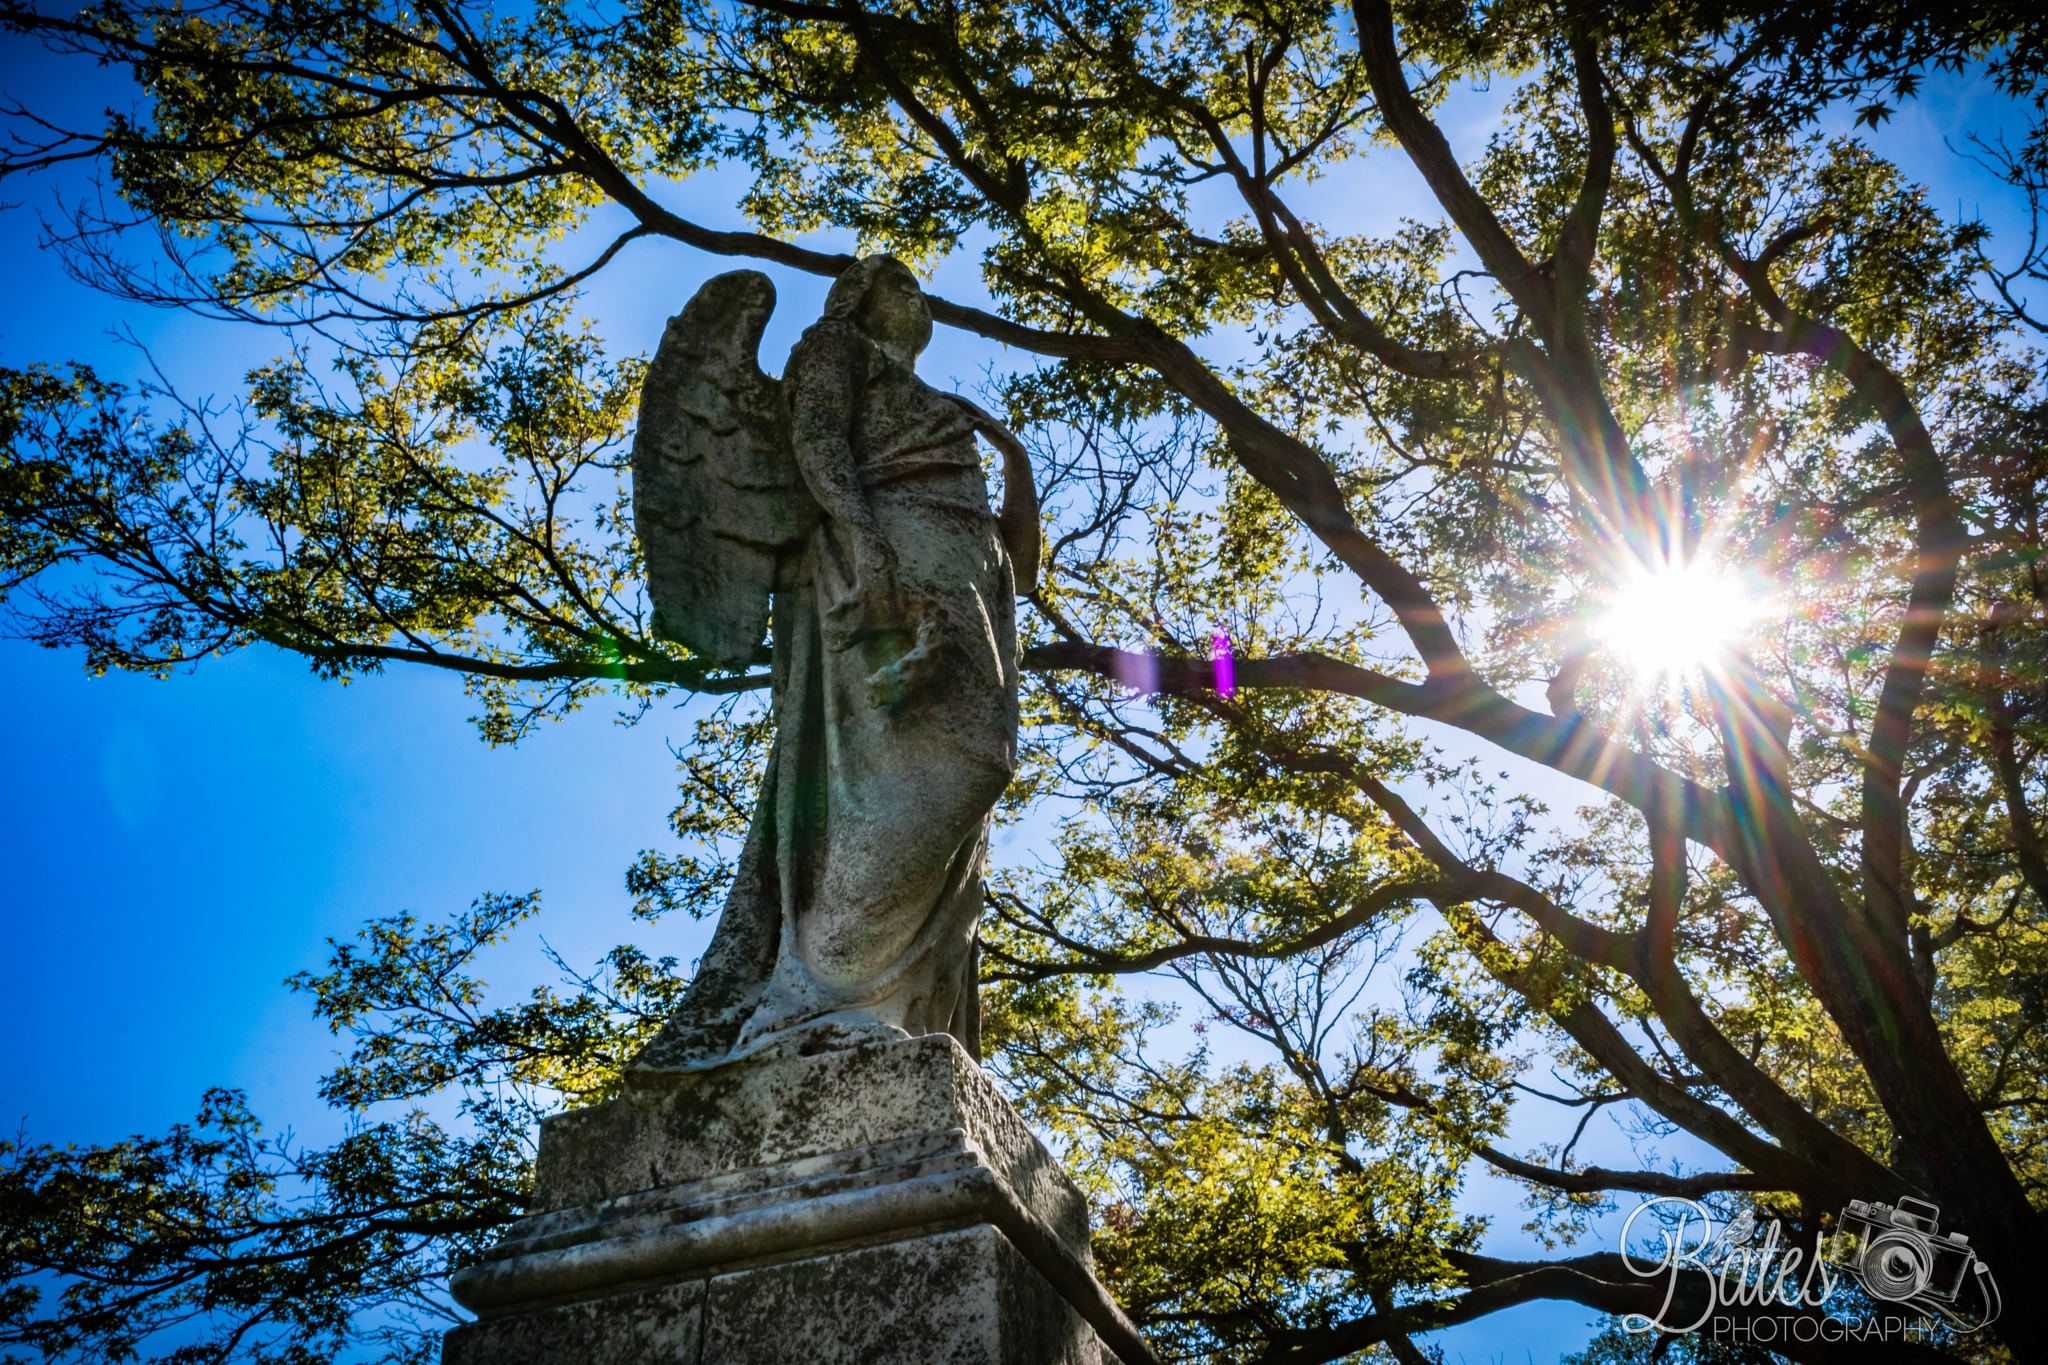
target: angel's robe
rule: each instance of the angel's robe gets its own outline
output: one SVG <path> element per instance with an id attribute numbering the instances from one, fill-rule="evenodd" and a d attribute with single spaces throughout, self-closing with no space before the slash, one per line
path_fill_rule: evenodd
<path id="1" fill-rule="evenodd" d="M 898 587 L 923 615 L 936 619 L 941 643 L 936 676 L 893 705 L 873 705 L 867 678 L 905 653 L 911 634 L 883 635 L 834 649 L 823 613 L 852 592 L 855 578 L 845 531 L 827 516 L 779 584 L 772 610 L 775 739 L 757 810 L 719 926 L 681 1008 L 635 1064 L 636 1069 L 696 1069 L 753 1052 L 788 1036 L 822 1047 L 866 1035 L 889 1037 L 950 1031 L 978 1055 L 973 948 L 991 809 L 1015 771 L 1018 718 L 1013 571 L 990 506 L 971 416 L 888 358 L 850 322 L 828 319 L 812 327 L 794 351 L 784 380 L 800 464 L 850 460 L 897 562 Z"/>

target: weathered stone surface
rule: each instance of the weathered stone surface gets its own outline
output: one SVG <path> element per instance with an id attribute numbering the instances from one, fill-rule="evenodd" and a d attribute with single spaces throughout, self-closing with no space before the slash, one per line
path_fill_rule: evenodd
<path id="1" fill-rule="evenodd" d="M 911 1040 L 772 1059 L 752 1059 L 628 1093 L 620 1099 L 547 1120 L 542 1127 L 536 1198 L 542 1209 L 568 1209 L 663 1187 L 704 1182 L 705 1193 L 736 1195 L 747 1187 L 819 1177 L 822 1171 L 874 1166 L 904 1159 L 893 1145 L 957 1132 L 987 1166 L 1082 1259 L 1089 1253 L 1086 1202 L 1042 1145 L 950 1035 L 936 1034 Z"/>
<path id="2" fill-rule="evenodd" d="M 649 1290 L 575 1303 L 468 1324 L 445 1335 L 441 1365 L 564 1365 L 584 1361 L 613 1365 L 700 1365 L 705 1281 L 695 1280 Z"/>
<path id="3" fill-rule="evenodd" d="M 996 1228 L 985 1225 L 718 1277 L 707 1286 L 703 1365 L 780 1365 L 794 1358 L 818 1365 L 1094 1365 L 1104 1360 L 1094 1332 Z"/>
<path id="4" fill-rule="evenodd" d="M 442 1365 L 788 1365 L 1107 1365 L 1111 1361 L 1091 1328 L 996 1228 L 983 1224 L 889 1243 L 724 1273 L 663 1288 L 605 1297 L 487 1319 L 448 1335 Z"/>
<path id="5" fill-rule="evenodd" d="M 802 1359 L 877 1359 L 857 1344 L 902 1333 L 876 1324 L 916 1321 L 945 1339 L 982 1344 L 892 1360 L 1000 1360 L 1057 1365 L 1111 1358 L 1149 1363 L 1152 1354 L 1093 1277 L 1084 1200 L 1056 1163 L 949 1034 L 821 1052 L 762 1054 L 545 1122 L 536 1177 L 541 1211 L 515 1224 L 486 1260 L 453 1278 L 453 1295 L 485 1318 L 459 1348 L 451 1336 L 448 1365 L 496 1365 L 493 1351 L 520 1365 L 590 1311 L 633 1314 L 647 1285 L 707 1284 L 702 1365 L 751 1359 L 737 1343 L 775 1292 L 787 1297 L 781 1309 L 852 1345 L 805 1348 Z M 670 1339 L 618 1328 L 618 1351 L 634 1365 Z M 1039 1337 L 1014 1325 L 1041 1322 Z"/>

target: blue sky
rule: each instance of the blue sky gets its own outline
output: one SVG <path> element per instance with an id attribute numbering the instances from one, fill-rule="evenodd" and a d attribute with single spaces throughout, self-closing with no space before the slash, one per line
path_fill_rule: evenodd
<path id="1" fill-rule="evenodd" d="M 540 934 L 577 962 L 625 939 L 688 960 L 702 947 L 706 926 L 632 923 L 621 876 L 638 849 L 665 844 L 674 765 L 664 741 L 687 737 L 682 716 L 665 710 L 627 729 L 601 704 L 508 750 L 487 749 L 465 722 L 472 709 L 454 676 L 405 671 L 335 686 L 274 651 L 250 650 L 166 681 L 86 676 L 77 657 L 0 641 L 0 708 L 13 730 L 0 806 L 0 1122 L 40 1140 L 100 1142 L 189 1118 L 207 1085 L 244 1086 L 258 1112 L 315 1140 L 338 1125 L 311 1089 L 336 1047 L 281 981 L 324 960 L 326 940 L 398 910 L 443 916 L 484 892 L 541 889 L 548 909 L 484 974 L 512 991 L 548 975 L 533 942 Z M 66 279 L 54 254 L 39 248 L 36 215 L 54 189 L 84 190 L 76 176 L 8 190 L 24 206 L 0 213 L 0 258 L 11 263 L 0 327 L 0 364 L 86 360 L 117 376 L 135 373 L 141 358 L 111 335 L 125 328 L 149 345 L 170 378 L 192 391 L 232 395 L 243 372 L 281 349 L 277 334 L 122 305 Z M 1878 145 L 1934 188 L 1937 205 L 2011 229 L 2014 209 L 1991 182 L 1943 146 L 1970 131 L 1993 132 L 2005 106 L 1984 88 L 1949 78 L 1885 126 Z M 646 347 L 699 280 L 732 264 L 649 244 L 616 265 L 587 302 L 619 351 Z M 1583 1337 L 1583 1311 L 1539 1306 L 1453 1336 L 1450 1360 L 1544 1360 Z M 108 74 L 51 66 L 37 51 L 0 39 L 0 88 L 87 111 L 120 95 Z M 1319 186 L 1315 215 L 1428 213 L 1418 185 L 1391 156 L 1357 181 Z M 923 367 L 931 380 L 969 388 L 998 351 L 976 340 L 942 336 Z M 778 272 L 783 301 L 763 359 L 779 357 L 822 298 L 822 283 Z M 679 207 L 702 222 L 733 226 L 734 183 L 709 176 L 674 190 Z M 1498 101 L 1465 101 L 1460 150 L 1475 149 Z M 965 261 L 941 272 L 946 292 L 972 296 L 974 271 Z M 1501 1190 L 1502 1227 L 1519 1224 L 1512 1193 Z"/>

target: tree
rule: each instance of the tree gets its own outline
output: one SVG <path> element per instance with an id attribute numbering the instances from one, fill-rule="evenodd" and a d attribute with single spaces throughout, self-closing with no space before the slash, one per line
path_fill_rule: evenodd
<path id="1" fill-rule="evenodd" d="M 15 109 L 8 175 L 92 161 L 112 186 L 53 229 L 70 267 L 111 294 L 282 328 L 292 344 L 229 411 L 72 370 L 7 372 L 0 554 L 14 629 L 105 668 L 161 672 L 260 641 L 340 677 L 406 661 L 462 672 L 496 742 L 601 695 L 725 694 L 684 751 L 676 849 L 648 852 L 628 877 L 646 915 L 713 909 L 765 736 L 756 673 L 721 673 L 651 636 L 624 509 L 621 452 L 638 367 L 573 318 L 578 287 L 647 242 L 829 277 L 850 261 L 792 240 L 827 227 L 918 265 L 975 254 L 987 306 L 937 299 L 935 317 L 1021 355 L 997 395 L 1034 441 L 1049 543 L 1027 619 L 1029 760 L 1004 809 L 1060 813 L 1046 859 L 994 870 L 983 940 L 991 1064 L 1092 1194 L 1105 1278 L 1165 1354 L 1219 1360 L 1420 1359 L 1412 1336 L 1540 1297 L 1652 1312 L 1658 1296 L 1605 1252 L 1531 1263 L 1490 1259 L 1453 1199 L 1476 1162 L 1527 1183 L 1537 1227 L 1566 1242 L 1619 1195 L 1678 1194 L 1762 1209 L 1807 1232 L 1850 1199 L 1933 1198 L 2011 1286 L 2041 1272 L 2048 889 L 2041 380 L 2027 280 L 1974 225 L 1949 223 L 1867 142 L 1816 131 L 1837 107 L 1875 127 L 1930 69 L 1971 69 L 2040 107 L 2039 19 L 2022 7 L 1457 5 L 842 3 L 774 0 L 605 6 L 112 1 L 69 15 L 5 0 L 4 23 L 65 56 L 128 66 L 144 103 L 84 129 Z M 469 965 L 531 902 L 487 900 L 448 926 L 381 920 L 300 985 L 356 1048 L 324 1093 L 366 1117 L 348 1144 L 313 1154 L 266 1143 L 230 1095 L 171 1137 L 81 1152 L 14 1143 L 0 1190 L 0 1339 L 52 1355 L 122 1358 L 186 1332 L 183 1356 L 315 1359 L 367 1341 L 425 1351 L 438 1278 L 521 1205 L 524 1126 L 544 1107 L 599 1099 L 676 990 L 674 966 L 631 949 L 518 1006 L 489 1007 Z M 1634 1171 L 1499 1147 L 1517 1104 L 1632 1114 L 1652 1157 Z M 1385 237 L 1315 220 L 1306 204 L 1368 157 L 1404 158 L 1443 212 Z M 714 231 L 681 216 L 675 181 L 713 165 L 747 170 L 749 232 Z M 1501 131 L 1461 163 L 1432 112 L 1464 85 L 1511 89 Z M 1598 788 L 1607 803 L 1556 815 L 1499 766 L 1501 753 Z M 1995 1333 L 1947 1349 L 2037 1356 L 2048 1307 L 2015 1292 Z M 1175 979 L 1198 1042 L 1169 1060 L 1146 974 Z M 465 1134 L 388 1108 L 450 1090 L 465 1097 Z M 1719 1154 L 1715 1169 L 1673 1169 L 1654 1141 L 1680 1133 Z M 2001 165 L 2038 189 L 2048 148 L 2038 127 Z"/>

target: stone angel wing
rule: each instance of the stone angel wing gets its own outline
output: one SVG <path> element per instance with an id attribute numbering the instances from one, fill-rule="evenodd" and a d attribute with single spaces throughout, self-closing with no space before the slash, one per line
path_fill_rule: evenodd
<path id="1" fill-rule="evenodd" d="M 755 663 L 764 638 L 779 560 L 804 542 L 820 515 L 798 471 L 782 389 L 758 365 L 758 344 L 776 300 L 772 282 L 760 271 L 744 270 L 714 276 L 669 323 L 643 383 L 638 426 L 632 450 L 633 514 L 645 564 L 655 632 L 728 669 Z"/>

